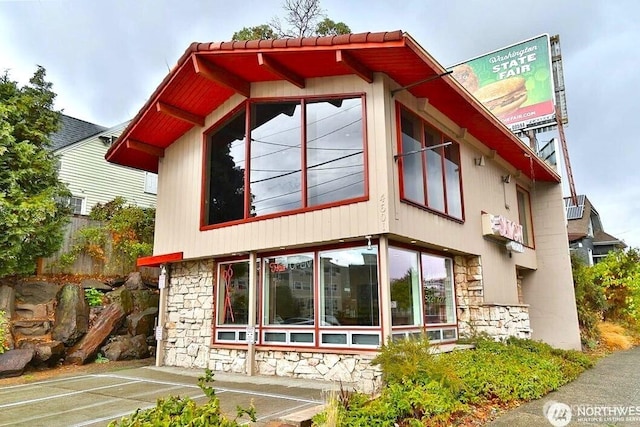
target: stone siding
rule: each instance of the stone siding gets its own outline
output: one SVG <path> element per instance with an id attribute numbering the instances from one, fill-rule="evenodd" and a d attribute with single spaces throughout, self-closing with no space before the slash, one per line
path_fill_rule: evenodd
<path id="1" fill-rule="evenodd" d="M 458 319 L 459 337 L 471 336 L 480 333 L 485 333 L 497 339 L 502 339 L 511 336 L 522 338 L 530 338 L 531 334 L 528 305 L 522 304 L 507 305 L 501 304 L 488 304 L 484 302 L 482 266 L 480 256 L 455 256 L 454 261 L 454 276 Z"/>

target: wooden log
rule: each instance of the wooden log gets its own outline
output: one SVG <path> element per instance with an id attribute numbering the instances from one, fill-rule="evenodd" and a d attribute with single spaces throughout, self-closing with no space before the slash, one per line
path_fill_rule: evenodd
<path id="1" fill-rule="evenodd" d="M 81 340 L 68 351 L 68 355 L 65 359 L 64 364 L 73 364 L 80 365 L 84 363 L 95 355 L 100 347 L 107 339 L 121 324 L 125 316 L 125 312 L 119 304 L 112 303 L 104 309 L 96 320 L 93 326 Z"/>

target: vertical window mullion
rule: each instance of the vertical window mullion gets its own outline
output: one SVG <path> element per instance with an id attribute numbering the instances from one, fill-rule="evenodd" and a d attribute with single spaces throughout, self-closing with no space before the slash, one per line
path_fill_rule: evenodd
<path id="1" fill-rule="evenodd" d="M 444 212 L 449 215 L 449 211 L 447 195 L 446 172 L 445 149 L 448 147 L 441 147 L 437 150 L 440 152 L 441 168 L 442 177 L 441 175 L 443 186 Z M 441 135 L 440 141 L 441 145 L 445 141 L 444 135 Z"/>
<path id="2" fill-rule="evenodd" d="M 307 195 L 307 129 L 306 122 L 307 106 L 306 99 L 302 98 L 301 103 L 301 171 L 301 186 L 302 208 L 307 208 L 308 204 Z"/>
<path id="3" fill-rule="evenodd" d="M 419 117 L 420 125 L 421 149 L 424 150 L 420 154 L 423 167 L 422 169 L 423 175 L 423 187 L 425 204 L 428 208 L 429 204 L 428 183 L 427 179 L 428 173 L 427 166 L 428 168 L 427 156 L 425 148 L 426 148 L 425 129 L 424 122 Z"/>
<path id="4" fill-rule="evenodd" d="M 251 106 L 250 102 L 246 102 L 245 113 L 245 162 L 244 185 L 244 219 L 250 218 L 251 200 L 250 175 L 251 165 Z"/>

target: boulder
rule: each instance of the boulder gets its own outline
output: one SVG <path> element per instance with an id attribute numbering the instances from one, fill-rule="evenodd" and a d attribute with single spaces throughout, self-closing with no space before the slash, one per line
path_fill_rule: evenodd
<path id="1" fill-rule="evenodd" d="M 138 335 L 134 336 L 126 335 L 115 337 L 110 343 L 101 348 L 106 358 L 112 361 L 122 360 L 141 359 L 149 357 L 149 349 L 147 344 L 145 335 Z"/>
<path id="2" fill-rule="evenodd" d="M 87 332 L 89 319 L 89 307 L 84 295 L 83 289 L 79 286 L 71 284 L 65 284 L 62 289 L 59 296 L 55 314 L 55 324 L 52 333 L 52 338 L 63 343 L 67 346 L 71 346 Z"/>
<path id="3" fill-rule="evenodd" d="M 40 281 L 29 281 L 18 283 L 15 288 L 16 298 L 19 302 L 30 304 L 45 304 L 56 299 L 56 296 L 60 289 L 59 285 L 52 283 Z"/>
<path id="4" fill-rule="evenodd" d="M 63 357 L 65 349 L 64 345 L 58 341 L 49 341 L 45 342 L 36 343 L 32 342 L 26 342 L 20 347 L 24 349 L 33 349 L 35 352 L 34 356 L 32 360 L 32 364 L 37 365 L 46 364 L 51 367 L 57 365 Z"/>
<path id="5" fill-rule="evenodd" d="M 13 335 L 17 337 L 20 336 L 34 337 L 46 335 L 50 332 L 51 328 L 51 322 L 47 320 L 20 320 L 12 322 L 12 329 Z"/>
<path id="6" fill-rule="evenodd" d="M 93 326 L 80 341 L 69 350 L 64 362 L 66 364 L 83 364 L 89 359 L 95 356 L 99 348 L 115 330 L 117 330 L 125 316 L 125 313 L 121 305 L 117 303 L 110 304 L 100 313 Z"/>
<path id="7" fill-rule="evenodd" d="M 85 289 L 90 289 L 92 288 L 103 291 L 110 291 L 114 289 L 108 284 L 98 280 L 94 279 L 83 279 L 81 282 L 81 286 Z"/>
<path id="8" fill-rule="evenodd" d="M 18 303 L 15 306 L 16 317 L 22 319 L 48 319 L 50 315 L 53 315 L 54 311 L 54 305 L 53 301 L 49 301 L 51 302 L 40 304 Z"/>
<path id="9" fill-rule="evenodd" d="M 116 290 L 108 293 L 106 295 L 111 302 L 120 305 L 126 314 L 130 314 L 134 308 L 134 303 L 133 296 L 132 292 L 125 287 L 121 287 Z"/>
<path id="10" fill-rule="evenodd" d="M 155 307 L 156 309 L 159 305 L 159 295 L 158 291 L 146 290 L 137 290 L 131 291 L 133 298 L 134 311 L 142 312 L 149 308 Z"/>
<path id="11" fill-rule="evenodd" d="M 2 285 L 0 288 L 0 311 L 4 311 L 7 317 L 7 319 L 11 319 L 13 317 L 15 306 L 15 290 L 12 286 L 6 285 Z"/>
<path id="12" fill-rule="evenodd" d="M 106 283 L 112 287 L 113 288 L 118 288 L 124 284 L 126 280 L 126 278 L 122 277 L 114 277 L 116 278 L 111 278 L 106 280 Z"/>
<path id="13" fill-rule="evenodd" d="M 132 290 L 138 290 L 145 289 L 145 286 L 141 276 L 141 272 L 134 272 L 130 273 L 124 285 L 127 289 Z"/>
<path id="14" fill-rule="evenodd" d="M 15 350 L 10 350 L 0 355 L 0 378 L 19 376 L 22 374 L 26 366 L 33 358 L 35 353 L 34 349 L 13 349 Z"/>
<path id="15" fill-rule="evenodd" d="M 134 336 L 142 334 L 146 336 L 153 335 L 153 332 L 155 324 L 155 320 L 158 313 L 158 307 L 151 307 L 139 313 L 133 313 L 128 316 L 126 321 L 128 333 Z"/>

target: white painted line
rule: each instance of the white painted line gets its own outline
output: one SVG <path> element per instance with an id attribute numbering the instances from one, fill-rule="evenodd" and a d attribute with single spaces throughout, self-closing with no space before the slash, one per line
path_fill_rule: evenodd
<path id="1" fill-rule="evenodd" d="M 257 418 L 257 421 L 261 421 L 264 420 L 268 418 L 276 417 L 282 414 L 289 413 L 296 411 L 306 406 L 307 406 L 311 405 L 308 403 L 303 403 L 303 404 L 290 408 L 286 409 L 270 414 L 262 416 Z M 249 424 L 249 422 L 245 422 L 247 423 L 242 423 L 245 424 Z"/>
<path id="2" fill-rule="evenodd" d="M 1 394 L 8 390 L 13 389 L 27 387 L 31 386 L 44 385 L 52 383 L 63 382 L 73 382 L 92 378 L 92 375 L 86 375 L 84 376 L 68 378 L 64 378 L 35 382 L 17 385 L 2 387 Z"/>
<path id="3" fill-rule="evenodd" d="M 92 375 L 92 376 L 102 378 L 110 378 L 128 380 L 135 380 L 155 384 L 168 385 L 172 385 L 179 386 L 187 388 L 199 388 L 197 385 L 167 381 L 163 381 L 134 377 L 118 375 L 100 374 Z"/>
<path id="4" fill-rule="evenodd" d="M 92 425 L 90 424 L 100 423 L 111 420 L 119 419 L 126 416 L 133 414 L 135 412 L 135 408 L 134 410 L 99 418 L 85 421 L 81 423 L 73 425 L 72 427 L 82 427 Z M 191 396 L 192 400 L 198 399 L 202 397 L 207 397 L 203 394 L 199 394 L 201 395 Z M 155 407 L 155 404 L 139 408 L 138 409 L 144 410 L 149 409 Z"/>
<path id="5" fill-rule="evenodd" d="M 23 405 L 53 399 L 95 391 L 110 388 L 127 385 L 135 383 L 139 383 L 141 381 L 130 381 L 125 383 L 118 383 L 118 384 L 99 387 L 83 390 L 71 392 L 40 398 L 23 401 L 0 405 L 0 408 L 5 408 Z"/>

